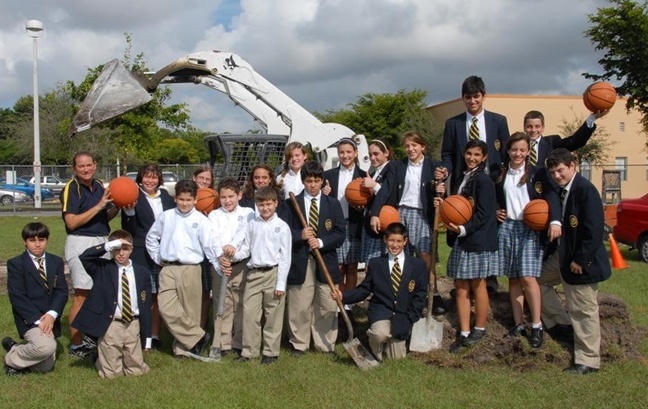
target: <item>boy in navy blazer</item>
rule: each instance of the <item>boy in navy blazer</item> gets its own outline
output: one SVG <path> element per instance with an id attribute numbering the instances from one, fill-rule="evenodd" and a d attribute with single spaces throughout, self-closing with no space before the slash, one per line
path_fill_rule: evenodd
<path id="1" fill-rule="evenodd" d="M 131 234 L 124 230 L 115 230 L 109 237 L 107 243 L 86 249 L 79 257 L 89 275 L 93 278 L 94 285 L 82 307 L 71 325 L 89 336 L 98 338 L 97 346 L 98 358 L 95 364 L 100 377 L 110 379 L 123 375 L 142 375 L 148 372 L 149 368 L 143 360 L 142 345 L 148 350 L 151 346 L 150 330 L 151 316 L 151 290 L 150 271 L 145 267 L 131 262 L 130 257 L 133 247 L 133 239 Z M 112 260 L 101 258 L 107 252 L 111 252 Z"/>
<path id="2" fill-rule="evenodd" d="M 9 336 L 2 339 L 2 345 L 7 352 L 4 362 L 5 374 L 10 375 L 19 375 L 31 371 L 45 373 L 53 370 L 57 345 L 55 338 L 60 336 L 60 317 L 68 298 L 68 288 L 64 273 L 64 266 L 62 258 L 45 252 L 50 232 L 47 226 L 39 222 L 27 224 L 22 231 L 22 237 L 27 251 L 7 261 L 7 287 L 15 323 L 20 337 L 26 340 L 26 344 L 19 344 Z"/>
<path id="3" fill-rule="evenodd" d="M 359 286 L 354 289 L 341 292 L 337 289 L 332 298 L 340 297 L 344 303 L 354 303 L 362 301 L 372 294 L 367 313 L 371 327 L 367 332 L 371 351 L 378 360 L 383 361 L 383 351 L 388 359 L 397 359 L 406 357 L 406 341 L 410 335 L 413 323 L 420 319 L 425 305 L 428 289 L 427 268 L 423 261 L 407 254 L 403 251 L 408 239 L 407 229 L 402 223 L 392 223 L 387 227 L 384 238 L 388 253 L 376 258 L 369 260 L 365 278 Z"/>

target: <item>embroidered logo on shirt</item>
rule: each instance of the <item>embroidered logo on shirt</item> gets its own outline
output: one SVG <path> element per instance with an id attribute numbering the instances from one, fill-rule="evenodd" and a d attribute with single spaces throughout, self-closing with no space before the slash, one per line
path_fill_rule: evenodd
<path id="1" fill-rule="evenodd" d="M 197 229 L 198 227 L 198 223 L 193 223 L 192 226 L 193 229 Z"/>
<path id="2" fill-rule="evenodd" d="M 411 280 L 408 285 L 408 289 L 410 293 L 414 291 L 415 287 L 415 281 L 413 280 Z"/>
<path id="3" fill-rule="evenodd" d="M 242 219 L 244 219 L 242 215 L 240 215 L 238 217 L 238 221 L 240 222 L 244 220 Z"/>
<path id="4" fill-rule="evenodd" d="M 274 233 L 280 233 L 280 227 L 276 226 L 278 227 L 275 227 L 274 231 L 276 232 Z"/>
<path id="5" fill-rule="evenodd" d="M 571 215 L 569 218 L 570 227 L 575 228 L 578 226 L 578 220 L 576 216 L 575 215 Z"/>
<path id="6" fill-rule="evenodd" d="M 538 181 L 534 184 L 534 188 L 537 193 L 540 194 L 542 193 L 542 183 Z"/>
<path id="7" fill-rule="evenodd" d="M 329 231 L 333 228 L 333 224 L 331 219 L 326 219 L 325 223 L 325 227 L 327 231 Z"/>

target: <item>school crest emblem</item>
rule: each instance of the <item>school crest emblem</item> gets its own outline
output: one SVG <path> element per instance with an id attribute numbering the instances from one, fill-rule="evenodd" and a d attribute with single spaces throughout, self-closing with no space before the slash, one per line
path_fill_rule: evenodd
<path id="1" fill-rule="evenodd" d="M 537 193 L 540 194 L 542 193 L 542 183 L 538 181 L 534 184 L 534 188 Z"/>
<path id="2" fill-rule="evenodd" d="M 193 229 L 197 229 L 198 227 L 198 223 L 193 223 L 192 226 Z"/>
<path id="3" fill-rule="evenodd" d="M 275 233 L 279 233 L 280 232 L 280 228 L 279 227 L 275 227 L 275 230 L 274 228 Z"/>
<path id="4" fill-rule="evenodd" d="M 571 215 L 569 218 L 570 227 L 575 228 L 578 226 L 578 220 L 576 216 L 575 215 Z"/>
<path id="5" fill-rule="evenodd" d="M 500 140 L 498 139 L 496 139 L 494 143 L 494 146 L 496 150 L 500 150 L 501 144 Z"/>
<path id="6" fill-rule="evenodd" d="M 415 287 L 415 281 L 413 280 L 411 280 L 408 285 L 408 289 L 411 294 L 414 291 Z"/>
<path id="7" fill-rule="evenodd" d="M 469 202 L 472 208 L 473 207 L 475 206 L 475 201 L 473 197 L 471 196 L 472 197 L 468 197 L 467 199 Z"/>
<path id="8" fill-rule="evenodd" d="M 146 300 L 146 293 L 145 291 L 141 291 L 140 295 L 141 301 L 141 302 L 145 302 Z"/>
<path id="9" fill-rule="evenodd" d="M 326 219 L 325 223 L 325 227 L 327 231 L 329 231 L 333 228 L 333 224 L 331 219 Z"/>
<path id="10" fill-rule="evenodd" d="M 244 216 L 240 215 L 238 217 L 238 221 L 241 222 L 242 222 L 244 218 L 242 217 Z"/>

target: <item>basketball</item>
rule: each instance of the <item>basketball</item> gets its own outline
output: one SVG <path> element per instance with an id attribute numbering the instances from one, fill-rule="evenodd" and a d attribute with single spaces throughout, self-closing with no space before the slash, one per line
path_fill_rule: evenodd
<path id="1" fill-rule="evenodd" d="M 112 180 L 109 185 L 111 199 L 113 204 L 118 208 L 127 207 L 133 204 L 138 200 L 139 192 L 139 188 L 135 181 L 126 176 L 121 176 Z"/>
<path id="2" fill-rule="evenodd" d="M 388 205 L 386 205 L 381 208 L 379 215 L 380 225 L 380 232 L 384 232 L 390 224 L 400 222 L 399 214 L 397 209 Z"/>
<path id="3" fill-rule="evenodd" d="M 468 222 L 472 216 L 472 206 L 468 199 L 460 195 L 451 195 L 442 202 L 439 209 L 439 216 L 443 223 L 447 225 L 451 223 L 457 225 L 462 225 Z"/>
<path id="4" fill-rule="evenodd" d="M 584 104 L 588 110 L 595 113 L 599 111 L 607 110 L 612 108 L 616 102 L 617 96 L 616 90 L 614 86 L 607 82 L 595 82 L 586 89 L 583 95 L 583 100 Z"/>
<path id="5" fill-rule="evenodd" d="M 197 192 L 195 206 L 196 209 L 206 215 L 213 210 L 217 209 L 220 205 L 219 196 L 217 192 L 213 189 L 209 188 L 199 188 Z"/>
<path id="6" fill-rule="evenodd" d="M 351 181 L 347 186 L 345 190 L 345 195 L 346 199 L 350 205 L 355 206 L 366 206 L 368 202 L 372 195 L 372 191 L 368 188 L 363 185 L 363 178 L 359 178 Z"/>
<path id="7" fill-rule="evenodd" d="M 524 207 L 523 216 L 524 221 L 532 230 L 539 231 L 547 229 L 549 225 L 549 207 L 547 202 L 543 199 L 533 199 Z"/>

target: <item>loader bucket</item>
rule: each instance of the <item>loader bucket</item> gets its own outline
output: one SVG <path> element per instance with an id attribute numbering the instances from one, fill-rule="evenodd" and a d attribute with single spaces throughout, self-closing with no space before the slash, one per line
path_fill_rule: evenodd
<path id="1" fill-rule="evenodd" d="M 79 111 L 73 120 L 70 131 L 72 134 L 89 129 L 93 126 L 110 119 L 149 102 L 152 98 L 150 94 L 126 68 L 121 65 L 117 59 L 113 59 L 106 64 L 82 103 Z"/>

